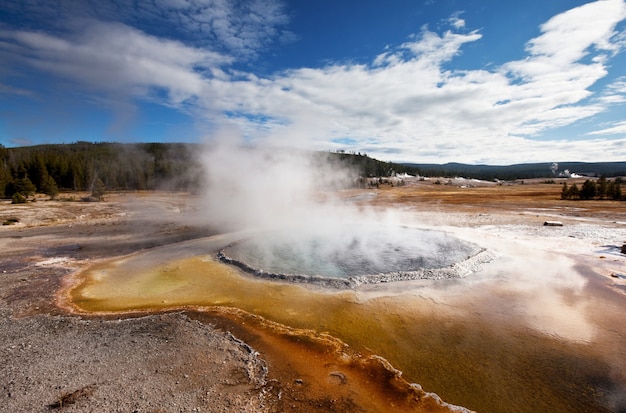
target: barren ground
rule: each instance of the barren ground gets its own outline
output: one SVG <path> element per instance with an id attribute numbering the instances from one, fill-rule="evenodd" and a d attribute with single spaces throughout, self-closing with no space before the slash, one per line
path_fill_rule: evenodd
<path id="1" fill-rule="evenodd" d="M 57 308 L 55 297 L 65 275 L 94 262 L 154 247 L 215 234 L 212 229 L 195 219 L 194 197 L 187 194 L 156 192 L 108 195 L 106 202 L 90 203 L 39 200 L 22 206 L 0 201 L 0 234 L 0 329 L 3 337 L 0 352 L 0 410 L 13 412 L 62 411 L 178 412 L 207 411 L 259 412 L 266 411 L 368 411 L 349 395 L 340 399 L 314 393 L 313 387 L 307 389 L 298 378 L 305 366 L 289 365 L 268 346 L 258 350 L 248 345 L 251 333 L 242 326 L 241 318 L 182 311 L 120 318 L 75 316 Z M 427 181 L 403 187 L 372 190 L 347 191 L 342 195 L 354 202 L 383 207 L 395 206 L 435 223 L 458 227 L 526 225 L 533 229 L 543 221 L 552 220 L 623 230 L 626 225 L 626 208 L 623 202 L 603 201 L 560 201 L 560 185 L 532 182 L 510 186 L 481 185 L 477 186 L 439 185 Z M 593 267 L 604 284 L 614 291 L 626 292 L 626 282 L 609 262 L 594 262 Z M 342 381 L 342 375 L 330 373 L 329 380 Z M 615 411 L 624 407 L 618 399 Z M 534 236 L 530 228 L 523 236 Z"/>

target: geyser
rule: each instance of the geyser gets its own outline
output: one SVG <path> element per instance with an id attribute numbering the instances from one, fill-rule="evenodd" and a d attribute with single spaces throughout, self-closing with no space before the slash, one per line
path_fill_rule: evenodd
<path id="1" fill-rule="evenodd" d="M 291 228 L 287 230 L 261 232 L 232 244 L 221 250 L 218 256 L 222 261 L 236 265 L 250 273 L 263 277 L 315 283 L 333 287 L 354 287 L 361 284 L 427 278 L 433 279 L 458 277 L 466 274 L 471 263 L 484 262 L 486 252 L 478 245 L 460 240 L 444 232 L 408 227 L 369 224 L 371 225 L 343 225 L 332 228 Z"/>

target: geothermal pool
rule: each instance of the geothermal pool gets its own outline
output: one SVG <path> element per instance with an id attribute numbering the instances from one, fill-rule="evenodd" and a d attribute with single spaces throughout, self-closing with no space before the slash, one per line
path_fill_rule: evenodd
<path id="1" fill-rule="evenodd" d="M 258 233 L 232 244 L 221 250 L 219 256 L 222 261 L 236 264 L 241 268 L 251 273 L 268 278 L 278 278 L 294 281 L 309 282 L 338 287 L 354 287 L 360 284 L 424 278 L 438 279 L 466 275 L 468 271 L 461 271 L 456 265 L 462 263 L 484 251 L 481 247 L 476 244 L 461 240 L 445 232 L 418 228 L 387 225 L 341 225 L 329 228 L 300 227 L 282 231 L 267 231 Z"/>
<path id="2" fill-rule="evenodd" d="M 325 288 L 316 284 L 283 282 L 254 276 L 217 260 L 217 252 L 238 243 L 259 234 L 229 234 L 157 248 L 112 261 L 99 263 L 74 276 L 73 282 L 66 290 L 67 305 L 82 313 L 120 313 L 169 310 L 180 308 L 236 308 L 290 328 L 312 330 L 338 338 L 356 350 L 380 355 L 402 372 L 405 379 L 439 395 L 447 402 L 483 412 L 531 412 L 614 411 L 624 399 L 623 370 L 625 365 L 623 314 L 625 303 L 623 295 L 605 287 L 601 278 L 590 269 L 559 252 L 550 252 L 554 246 L 534 236 L 527 236 L 503 227 L 489 230 L 459 228 L 453 235 L 406 228 L 406 241 L 423 248 L 423 236 L 433 236 L 444 243 L 432 248 L 441 253 L 453 246 L 463 250 L 455 259 L 461 259 L 483 247 L 498 250 L 501 255 L 469 276 L 438 279 L 420 279 L 379 284 L 363 284 L 352 289 Z M 351 241 L 347 236 L 339 250 L 352 254 Z M 375 244 L 380 250 L 395 252 L 395 246 L 380 242 Z M 405 258 L 411 244 L 399 243 L 399 254 Z M 303 246 L 315 249 L 323 246 L 307 241 Z M 254 250 L 253 244 L 243 244 L 241 251 Z M 429 264 L 436 267 L 450 263 L 437 261 Z M 570 244 L 576 240 L 564 235 L 564 242 Z M 480 240 L 480 247 L 464 240 Z M 410 257 L 400 261 L 414 263 Z M 281 267 L 275 271 L 292 271 Z"/>

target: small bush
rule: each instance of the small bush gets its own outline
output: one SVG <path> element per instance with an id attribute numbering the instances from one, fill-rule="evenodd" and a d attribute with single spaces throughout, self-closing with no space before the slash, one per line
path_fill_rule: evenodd
<path id="1" fill-rule="evenodd" d="M 95 181 L 92 188 L 91 198 L 93 198 L 93 200 L 100 201 L 104 201 L 104 196 L 106 193 L 106 188 L 102 180 L 98 178 Z"/>
<path id="2" fill-rule="evenodd" d="M 27 202 L 27 198 L 23 195 L 20 193 L 18 192 L 14 194 L 12 198 L 12 204 L 18 204 L 25 203 Z"/>

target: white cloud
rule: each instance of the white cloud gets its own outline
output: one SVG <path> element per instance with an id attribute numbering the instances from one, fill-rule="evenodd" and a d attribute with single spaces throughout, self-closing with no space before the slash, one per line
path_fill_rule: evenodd
<path id="1" fill-rule="evenodd" d="M 561 14 L 542 26 L 542 35 L 528 43 L 529 56 L 525 59 L 508 63 L 497 70 L 449 71 L 442 65 L 458 54 L 463 44 L 481 39 L 480 33 L 459 34 L 448 32 L 441 36 L 424 29 L 422 33 L 396 50 L 388 50 L 376 58 L 372 66 L 341 66 L 293 71 L 273 81 L 290 92 L 285 98 L 293 100 L 286 107 L 300 115 L 290 114 L 283 108 L 275 108 L 273 113 L 279 113 L 294 121 L 289 131 L 293 135 L 327 135 L 328 139 L 315 142 L 331 146 L 331 138 L 348 137 L 365 142 L 353 149 L 379 154 L 389 160 L 389 153 L 401 154 L 405 160 L 426 158 L 425 153 L 437 154 L 434 158 L 473 161 L 488 159 L 494 163 L 506 163 L 516 160 L 540 160 L 550 152 L 555 152 L 554 156 L 569 151 L 581 157 L 599 156 L 606 159 L 606 152 L 594 150 L 598 141 L 556 142 L 540 141 L 527 138 L 601 113 L 610 102 L 606 99 L 594 99 L 590 87 L 607 75 L 606 58 L 620 47 L 611 42 L 616 24 L 626 16 L 626 9 L 622 1 L 595 2 Z M 626 154 L 622 151 L 612 155 L 622 159 Z M 286 99 L 277 99 L 282 105 Z"/>
<path id="2" fill-rule="evenodd" d="M 620 77 L 614 81 L 606 87 L 603 93 L 598 99 L 607 105 L 617 104 L 626 102 L 626 77 Z"/>
<path id="3" fill-rule="evenodd" d="M 465 20 L 464 20 L 460 18 L 461 12 L 457 12 L 459 13 L 454 13 L 448 20 L 451 26 L 458 30 L 465 27 Z"/>
<path id="4" fill-rule="evenodd" d="M 549 56 L 555 64 L 570 64 L 584 57 L 588 52 L 590 47 L 594 47 L 601 51 L 608 52 L 615 52 L 618 46 L 610 39 L 616 35 L 615 25 L 626 17 L 626 4 L 621 0 L 604 0 L 586 4 L 557 15 L 541 26 L 542 35 L 530 41 L 527 48 L 531 56 Z"/>
<path id="5" fill-rule="evenodd" d="M 373 62 L 373 66 L 391 66 L 413 60 L 418 60 L 425 66 L 437 66 L 449 61 L 460 53 L 460 49 L 464 44 L 479 40 L 483 36 L 477 31 L 473 31 L 468 34 L 455 33 L 451 31 L 447 31 L 441 36 L 424 26 L 419 34 L 411 35 L 411 41 L 406 42 L 393 50 L 390 46 L 386 47 L 386 51 L 376 57 Z"/>
<path id="6" fill-rule="evenodd" d="M 606 159 L 606 152 L 594 150 L 599 141 L 556 142 L 533 140 L 532 136 L 588 118 L 605 110 L 607 102 L 594 98 L 589 88 L 608 73 L 603 59 L 595 61 L 591 58 L 614 48 L 609 42 L 615 26 L 624 16 L 624 7 L 600 2 L 564 13 L 542 26 L 543 34 L 529 42 L 529 55 L 526 59 L 508 63 L 491 72 L 484 70 L 459 71 L 447 70 L 443 64 L 454 58 L 465 43 L 481 40 L 481 33 L 462 34 L 447 32 L 441 36 L 426 29 L 396 49 L 391 48 L 376 58 L 372 65 L 346 65 L 312 69 L 292 70 L 263 84 L 250 87 L 243 93 L 237 93 L 240 110 L 261 111 L 289 120 L 289 127 L 279 126 L 272 131 L 292 142 L 298 138 L 323 148 L 336 147 L 335 138 L 348 137 L 357 142 L 352 149 L 389 159 L 404 160 L 418 159 L 436 161 L 441 158 L 472 162 L 487 161 L 498 164 L 532 160 L 563 159 L 557 155 L 569 152 L 581 157 L 599 156 Z M 576 45 L 563 46 L 564 36 L 579 41 Z M 590 25 L 581 15 L 594 15 L 594 24 Z M 626 153 L 622 150 L 613 156 L 623 158 Z"/>
<path id="7" fill-rule="evenodd" d="M 193 0 L 186 2 L 167 0 L 160 0 L 156 3 L 171 7 L 168 9 L 186 29 L 197 34 L 211 34 L 220 46 L 229 53 L 240 56 L 256 55 L 268 43 L 289 35 L 280 30 L 281 26 L 285 25 L 289 19 L 282 4 L 274 1 L 253 0 L 249 1 L 213 1 Z"/>
<path id="8" fill-rule="evenodd" d="M 626 4 L 621 0 L 597 1 L 563 13 L 541 25 L 541 35 L 527 43 L 527 57 L 489 70 L 452 70 L 449 64 L 461 52 L 464 45 L 482 40 L 480 31 L 459 33 L 452 30 L 439 34 L 425 28 L 400 46 L 388 48 L 369 64 L 338 64 L 320 68 L 297 68 L 265 78 L 231 69 L 231 64 L 249 50 L 263 49 L 266 38 L 280 37 L 279 28 L 285 18 L 276 3 L 248 2 L 242 14 L 240 4 L 215 0 L 157 0 L 170 18 L 175 16 L 186 30 L 209 33 L 220 40 L 221 48 L 187 44 L 151 34 L 127 24 L 84 20 L 71 26 L 71 31 L 49 34 L 25 30 L 0 32 L 0 53 L 100 93 L 156 101 L 168 106 L 189 109 L 214 121 L 231 121 L 256 140 L 273 139 L 287 145 L 327 149 L 338 148 L 337 138 L 350 138 L 355 150 L 387 160 L 438 162 L 442 160 L 499 164 L 563 159 L 564 154 L 581 154 L 578 159 L 608 159 L 600 138 L 554 141 L 537 139 L 540 134 L 599 114 L 612 104 L 619 103 L 626 91 L 623 77 L 609 86 L 602 95 L 596 96 L 590 88 L 608 74 L 610 58 L 624 47 L 623 37 L 615 33 L 616 25 L 626 17 Z M 625 140 L 612 140 L 614 159 L 626 159 Z M 135 8 L 129 15 L 147 15 L 155 10 Z M 464 23 L 456 14 L 449 22 L 459 30 Z"/>
<path id="9" fill-rule="evenodd" d="M 142 1 L 112 0 L 85 0 L 77 1 L 55 0 L 22 0 L 3 4 L 3 12 L 9 14 L 13 13 L 20 16 L 20 20 L 25 19 L 27 25 L 31 24 L 35 27 L 62 32 L 84 21 L 119 22 L 137 29 L 149 35 L 168 38 L 177 38 L 181 36 L 193 46 L 238 56 L 240 58 L 254 58 L 261 50 L 275 42 L 291 38 L 293 34 L 281 28 L 290 20 L 280 0 L 164 0 Z"/>
<path id="10" fill-rule="evenodd" d="M 44 71 L 79 83 L 93 91 L 103 91 L 123 96 L 146 97 L 155 89 L 163 89 L 167 95 L 167 103 L 178 104 L 196 96 L 204 87 L 204 78 L 213 76 L 214 71 L 219 74 L 218 67 L 233 61 L 229 57 L 201 49 L 186 46 L 180 42 L 153 37 L 119 23 L 109 23 L 91 22 L 83 30 L 66 39 L 43 33 L 21 31 L 0 33 L 0 38 L 11 41 L 13 45 L 4 53 L 12 53 L 12 57 L 26 62 Z"/>
<path id="11" fill-rule="evenodd" d="M 603 135 L 622 134 L 626 135 L 626 121 L 620 121 L 622 122 L 617 122 L 615 123 L 610 127 L 588 133 L 590 135 Z"/>

